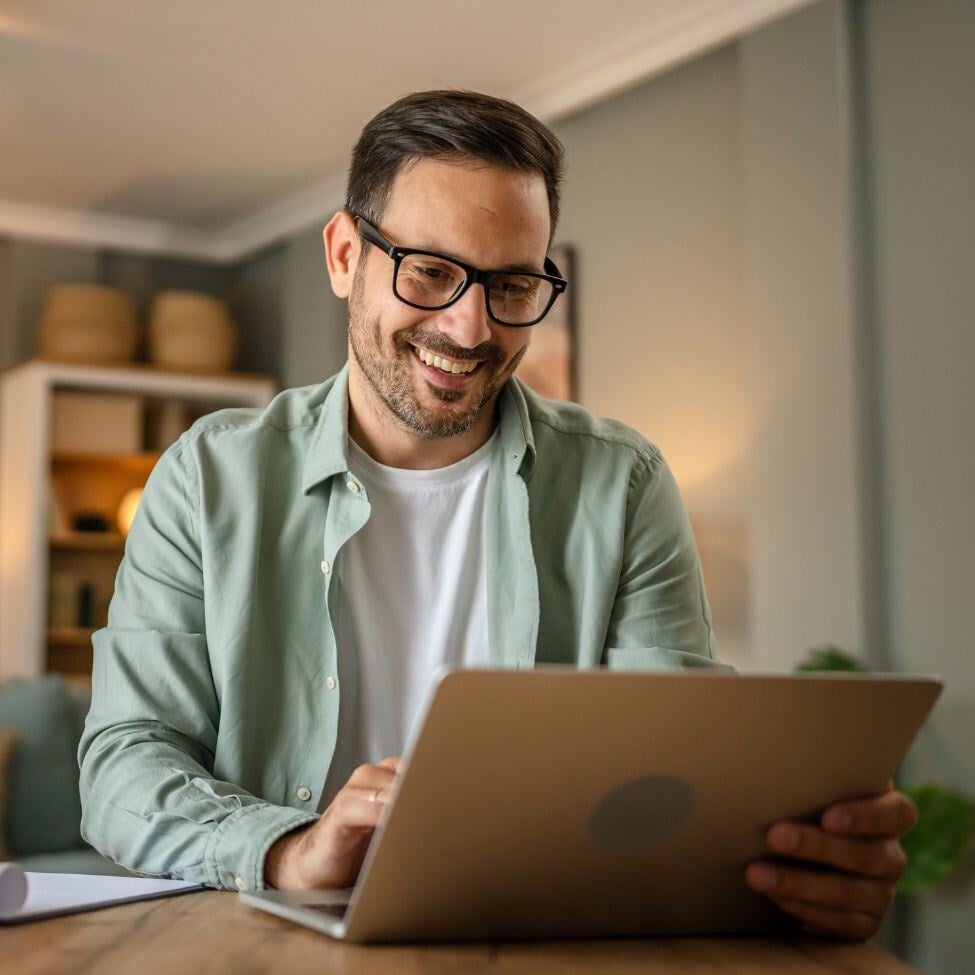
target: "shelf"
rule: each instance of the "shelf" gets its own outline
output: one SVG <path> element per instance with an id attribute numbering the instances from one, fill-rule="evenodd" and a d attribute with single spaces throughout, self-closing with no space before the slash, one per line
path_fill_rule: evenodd
<path id="1" fill-rule="evenodd" d="M 47 620 L 89 619 L 88 615 L 51 615 L 52 585 L 62 586 L 67 596 L 66 578 L 92 586 L 92 619 L 99 620 L 107 613 L 126 543 L 115 522 L 123 500 L 146 483 L 163 450 L 202 413 L 229 407 L 264 409 L 277 391 L 276 381 L 267 376 L 175 373 L 141 365 L 103 366 L 33 360 L 0 370 L 4 433 L 0 440 L 0 537 L 4 554 L 16 553 L 16 571 L 0 571 L 0 682 L 9 675 L 38 675 L 50 670 L 82 679 L 91 671 L 91 628 L 47 628 Z M 141 424 L 112 440 L 54 438 L 54 397 L 63 392 L 132 396 L 142 400 Z M 107 532 L 74 531 L 75 519 L 87 513 L 103 515 Z M 88 442 L 94 450 L 78 450 Z"/>
<path id="2" fill-rule="evenodd" d="M 47 646 L 67 649 L 74 648 L 85 649 L 90 647 L 92 635 L 98 627 L 73 627 L 69 628 L 47 628 Z"/>
<path id="3" fill-rule="evenodd" d="M 64 679 L 69 679 L 69 674 L 75 679 L 85 679 L 90 682 L 93 660 L 93 651 L 90 643 L 85 646 L 75 646 L 69 647 L 49 646 L 46 658 L 46 671 L 60 673 Z"/>
<path id="4" fill-rule="evenodd" d="M 175 369 L 148 362 L 137 361 L 120 363 L 115 361 L 95 362 L 79 362 L 36 356 L 10 368 L 22 367 L 26 365 L 41 364 L 58 369 L 114 372 L 120 374 L 130 373 L 143 376 L 159 375 L 176 379 L 196 379 L 201 378 L 220 380 L 228 382 L 251 382 L 277 385 L 277 378 L 271 374 L 231 371 L 199 369 Z"/>
<path id="5" fill-rule="evenodd" d="M 125 537 L 115 532 L 96 532 L 73 531 L 49 535 L 49 542 L 52 549 L 76 551 L 105 552 L 120 553 L 124 552 Z"/>
<path id="6" fill-rule="evenodd" d="M 277 381 L 270 375 L 245 373 L 175 372 L 144 363 L 112 364 L 85 364 L 35 358 L 3 370 L 0 375 L 4 381 L 27 379 L 36 381 L 48 392 L 53 389 L 67 389 L 97 392 L 123 392 L 148 397 L 178 398 L 194 402 L 217 402 L 226 406 L 266 406 L 277 391 Z"/>
<path id="7" fill-rule="evenodd" d="M 161 454 L 155 451 L 147 451 L 135 454 L 118 454 L 70 451 L 54 451 L 51 456 L 52 464 L 56 466 L 100 466 L 135 472 L 148 476 Z"/>

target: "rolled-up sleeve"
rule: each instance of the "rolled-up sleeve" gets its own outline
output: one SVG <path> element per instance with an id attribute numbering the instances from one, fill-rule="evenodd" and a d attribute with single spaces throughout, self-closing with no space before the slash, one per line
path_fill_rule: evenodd
<path id="1" fill-rule="evenodd" d="M 648 448 L 630 472 L 622 567 L 603 654 L 603 663 L 614 669 L 680 669 L 703 667 L 733 670 L 715 659 L 711 619 L 694 534 L 676 482 L 662 455 L 654 448 Z"/>
<path id="2" fill-rule="evenodd" d="M 107 627 L 95 632 L 91 706 L 79 747 L 82 836 L 99 851 L 121 865 L 142 874 L 193 881 L 213 887 L 261 889 L 266 851 L 278 837 L 317 816 L 268 802 L 212 775 L 221 713 L 210 667 L 204 610 L 203 561 L 199 521 L 199 484 L 184 436 L 161 457 L 150 476 L 129 535 L 110 606 Z"/>

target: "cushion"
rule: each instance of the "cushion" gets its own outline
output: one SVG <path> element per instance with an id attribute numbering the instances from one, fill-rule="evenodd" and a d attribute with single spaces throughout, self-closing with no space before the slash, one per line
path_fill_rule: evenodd
<path id="1" fill-rule="evenodd" d="M 77 686 L 73 684 L 68 684 L 69 700 L 75 724 L 76 753 L 78 743 L 83 733 L 86 720 L 91 704 L 91 691 L 90 686 Z"/>
<path id="2" fill-rule="evenodd" d="M 0 862 L 12 860 L 12 855 L 6 843 L 5 813 L 7 804 L 9 769 L 12 760 L 14 749 L 20 736 L 19 728 L 11 726 L 0 726 Z"/>
<path id="3" fill-rule="evenodd" d="M 0 685 L 0 725 L 17 726 L 21 735 L 9 769 L 6 821 L 8 845 L 15 856 L 77 849 L 84 846 L 80 833 L 81 812 L 77 755 L 80 734 L 76 706 L 68 685 L 59 675 L 50 674 L 37 678 L 12 680 Z"/>

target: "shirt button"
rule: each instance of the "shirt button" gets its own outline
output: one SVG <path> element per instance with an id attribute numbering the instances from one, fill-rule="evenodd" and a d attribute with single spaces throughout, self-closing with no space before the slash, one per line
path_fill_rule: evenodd
<path id="1" fill-rule="evenodd" d="M 246 884 L 242 877 L 236 876 L 234 880 L 235 885 L 238 890 L 242 891 L 246 889 Z"/>
<path id="2" fill-rule="evenodd" d="M 347 489 L 354 494 L 359 492 L 360 489 L 358 484 L 354 481 L 350 479 L 346 483 Z"/>
<path id="3" fill-rule="evenodd" d="M 330 571 L 330 563 L 326 560 L 321 561 L 321 570 L 324 574 L 328 574 Z"/>
<path id="4" fill-rule="evenodd" d="M 334 676 L 329 675 L 326 680 L 326 685 L 330 690 L 335 689 L 336 685 L 336 681 Z"/>
<path id="5" fill-rule="evenodd" d="M 306 801 L 310 799 L 312 794 L 310 789 L 306 787 L 300 787 L 297 791 L 297 798 L 302 801 Z"/>

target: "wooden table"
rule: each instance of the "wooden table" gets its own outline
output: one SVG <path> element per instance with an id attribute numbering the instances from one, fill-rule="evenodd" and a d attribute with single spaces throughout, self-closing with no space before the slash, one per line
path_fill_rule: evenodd
<path id="1" fill-rule="evenodd" d="M 849 975 L 907 975 L 916 971 L 872 944 L 844 945 L 812 939 L 779 940 L 755 938 L 683 938 L 391 947 L 348 946 L 317 933 L 242 904 L 233 892 L 202 891 L 0 929 L 0 974 L 5 975 L 157 975 L 191 975 L 198 972 L 240 975 L 331 973 L 402 975 L 434 973 L 553 973 L 652 973 L 744 975 L 823 975 L 837 971 Z"/>

